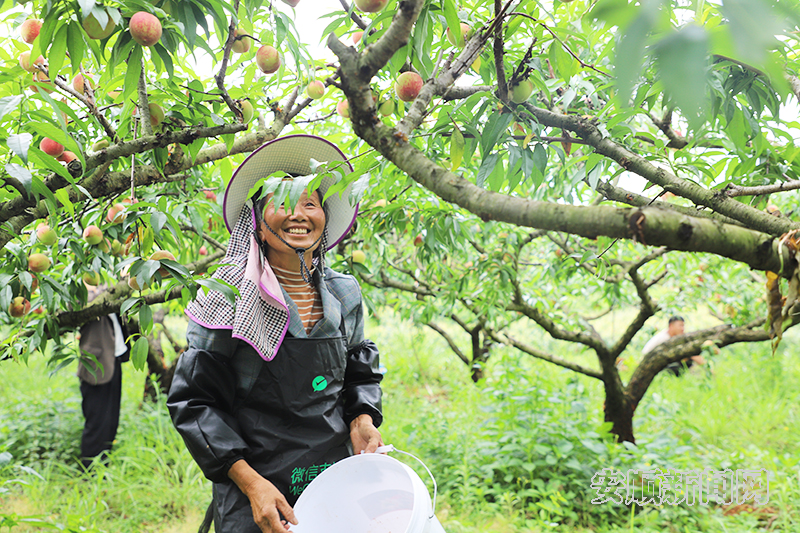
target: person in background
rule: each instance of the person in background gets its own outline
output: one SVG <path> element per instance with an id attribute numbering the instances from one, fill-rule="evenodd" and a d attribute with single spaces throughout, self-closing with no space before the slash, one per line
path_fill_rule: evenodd
<path id="1" fill-rule="evenodd" d="M 685 322 L 683 318 L 679 316 L 673 316 L 669 318 L 667 329 L 661 331 L 651 338 L 645 345 L 642 350 L 642 354 L 646 355 L 660 345 L 666 342 L 676 336 L 683 335 L 685 327 Z M 701 366 L 706 363 L 702 355 L 696 355 L 669 364 L 665 369 L 676 376 L 680 376 L 686 369 L 690 368 L 695 364 Z"/>
<path id="2" fill-rule="evenodd" d="M 94 320 L 81 326 L 79 345 L 81 352 L 77 373 L 79 379 L 83 413 L 85 422 L 81 438 L 81 464 L 88 470 L 97 458 L 104 459 L 111 448 L 116 437 L 119 423 L 122 383 L 122 363 L 129 360 L 130 349 L 126 341 L 127 335 L 118 315 L 114 313 Z M 104 288 L 87 286 L 89 293 L 89 302 L 93 300 Z"/>

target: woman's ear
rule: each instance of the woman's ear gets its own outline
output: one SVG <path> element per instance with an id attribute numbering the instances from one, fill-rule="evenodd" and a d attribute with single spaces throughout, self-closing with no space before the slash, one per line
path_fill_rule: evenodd
<path id="1" fill-rule="evenodd" d="M 267 239 L 267 231 L 268 231 L 265 226 L 265 222 L 262 220 L 258 222 L 257 233 L 258 236 L 262 243 L 266 243 Z"/>

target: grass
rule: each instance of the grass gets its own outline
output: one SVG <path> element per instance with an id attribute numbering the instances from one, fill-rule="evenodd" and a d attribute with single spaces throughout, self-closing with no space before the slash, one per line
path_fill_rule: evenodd
<path id="1" fill-rule="evenodd" d="M 637 411 L 635 430 L 640 447 L 633 451 L 605 442 L 602 431 L 602 392 L 598 381 L 495 347 L 486 369 L 487 380 L 477 385 L 469 379 L 469 369 L 449 352 L 443 341 L 432 332 L 412 327 L 385 315 L 382 322 L 370 324 L 368 333 L 382 349 L 382 361 L 388 370 L 384 383 L 385 425 L 381 428 L 385 441 L 420 457 L 436 475 L 440 488 L 436 513 L 448 533 L 570 531 L 614 532 L 685 531 L 800 531 L 797 444 L 800 440 L 800 366 L 791 333 L 773 358 L 767 344 L 734 346 L 713 357 L 714 375 L 691 374 L 679 379 L 659 375 Z M 129 531 L 177 533 L 195 531 L 210 497 L 210 485 L 196 467 L 170 423 L 162 401 L 156 404 L 142 403 L 143 374 L 124 365 L 122 420 L 117 442 L 108 467 L 99 467 L 94 478 L 82 475 L 73 456 L 82 423 L 78 382 L 71 368 L 49 377 L 40 358 L 32 358 L 29 367 L 6 362 L 0 364 L 3 386 L 0 390 L 0 453 L 14 445 L 29 452 L 24 461 L 16 458 L 0 470 L 0 532 L 41 531 L 44 523 L 57 524 L 60 531 Z M 632 516 L 628 507 L 592 507 L 576 503 L 592 497 L 589 477 L 574 472 L 603 468 L 605 460 L 622 466 L 679 466 L 686 469 L 766 468 L 772 472 L 768 505 L 757 509 L 710 507 L 639 507 Z M 33 517 L 43 522 L 3 527 L 3 516 Z M 519 454 L 533 462 L 545 458 L 554 465 L 522 466 L 511 460 Z M 581 441 L 594 432 L 588 445 L 605 447 L 593 454 Z M 564 350 L 562 346 L 539 340 L 544 349 Z M 428 475 L 411 461 L 406 461 L 425 480 Z M 572 471 L 566 465 L 572 458 L 579 463 Z"/>

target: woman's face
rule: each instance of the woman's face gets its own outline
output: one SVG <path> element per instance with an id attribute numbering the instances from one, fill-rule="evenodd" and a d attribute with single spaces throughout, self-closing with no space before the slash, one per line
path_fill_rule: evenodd
<path id="1" fill-rule="evenodd" d="M 306 189 L 302 194 L 292 213 L 285 210 L 283 205 L 279 206 L 276 212 L 271 195 L 263 213 L 263 220 L 273 231 L 294 248 L 305 248 L 309 251 L 316 249 L 320 243 L 309 249 L 321 235 L 325 226 L 325 216 L 317 190 L 309 196 Z M 271 250 L 281 253 L 285 252 L 295 256 L 294 251 L 290 249 L 266 228 L 262 226 L 259 230 L 259 235 Z"/>

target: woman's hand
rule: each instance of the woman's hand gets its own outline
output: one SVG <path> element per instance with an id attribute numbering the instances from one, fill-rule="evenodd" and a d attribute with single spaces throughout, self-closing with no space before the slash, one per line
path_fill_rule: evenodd
<path id="1" fill-rule="evenodd" d="M 263 533 L 282 533 L 289 529 L 289 523 L 294 524 L 298 523 L 293 510 L 283 495 L 273 484 L 259 474 L 243 459 L 234 463 L 227 475 L 234 481 L 250 501 L 254 520 Z M 280 513 L 282 513 L 286 520 L 280 520 Z"/>
<path id="2" fill-rule="evenodd" d="M 350 423 L 350 436 L 353 448 L 354 454 L 367 453 L 374 453 L 378 447 L 383 445 L 381 434 L 375 426 L 371 416 L 367 414 L 360 415 Z"/>

